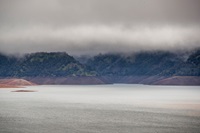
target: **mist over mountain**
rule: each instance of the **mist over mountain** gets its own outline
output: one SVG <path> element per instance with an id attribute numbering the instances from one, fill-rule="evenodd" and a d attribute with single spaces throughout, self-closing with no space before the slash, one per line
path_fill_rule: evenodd
<path id="1" fill-rule="evenodd" d="M 85 54 L 94 55 L 98 53 L 116 53 L 114 52 L 128 53 L 144 51 L 169 51 L 173 52 L 179 50 L 194 50 L 200 46 L 200 39 L 198 35 L 200 34 L 200 29 L 197 27 L 167 26 L 139 26 L 141 25 L 134 26 L 114 25 L 110 26 L 106 25 L 78 25 L 76 26 L 69 26 L 60 28 L 44 27 L 37 27 L 10 29 L 0 31 L 0 52 L 7 54 L 21 54 L 37 52 L 41 51 L 44 52 L 50 52 L 65 51 L 72 55 L 80 55 Z"/>

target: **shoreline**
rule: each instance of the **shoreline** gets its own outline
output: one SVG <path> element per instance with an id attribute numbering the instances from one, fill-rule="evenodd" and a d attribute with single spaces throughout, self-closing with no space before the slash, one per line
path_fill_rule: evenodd
<path id="1" fill-rule="evenodd" d="M 96 77 L 79 76 L 75 77 L 71 76 L 68 76 L 64 77 L 23 77 L 17 78 L 8 77 L 6 78 L 0 77 L 0 88 L 21 88 L 24 86 L 44 85 L 98 85 L 127 84 L 140 84 L 144 85 L 169 86 L 200 86 L 200 76 L 174 76 L 170 77 L 156 76 L 110 76 L 94 76 Z"/>

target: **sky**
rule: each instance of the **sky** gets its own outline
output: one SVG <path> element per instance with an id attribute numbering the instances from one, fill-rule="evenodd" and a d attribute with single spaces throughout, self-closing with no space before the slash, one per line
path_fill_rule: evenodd
<path id="1" fill-rule="evenodd" d="M 157 50 L 166 50 L 170 51 L 183 50 L 191 50 L 200 47 L 200 0 L 0 0 L 0 52 L 2 53 L 9 54 L 39 52 L 50 52 L 65 51 L 70 54 L 75 55 L 106 53 L 111 52 L 121 52 L 125 53 L 142 51 Z"/>

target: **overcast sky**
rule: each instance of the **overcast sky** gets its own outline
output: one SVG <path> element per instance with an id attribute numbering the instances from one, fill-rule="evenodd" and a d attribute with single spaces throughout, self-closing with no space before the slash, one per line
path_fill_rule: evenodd
<path id="1" fill-rule="evenodd" d="M 94 54 L 110 52 L 132 52 L 144 50 L 189 50 L 200 46 L 200 0 L 0 0 L 0 52 L 9 54 L 18 53 L 24 53 L 44 51 L 65 51 L 71 54 L 81 55 L 82 54 Z"/>

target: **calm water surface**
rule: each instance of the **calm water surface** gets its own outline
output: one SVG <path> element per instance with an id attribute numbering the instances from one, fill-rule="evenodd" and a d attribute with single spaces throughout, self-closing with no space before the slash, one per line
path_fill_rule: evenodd
<path id="1" fill-rule="evenodd" d="M 20 89 L 31 90 L 35 90 L 38 92 L 10 92 L 17 89 L 0 89 L 0 133 L 200 133 L 200 86 L 159 86 L 137 85 L 129 85 L 117 84 L 113 85 L 72 86 L 68 85 L 64 86 L 38 86 L 23 88 Z"/>

